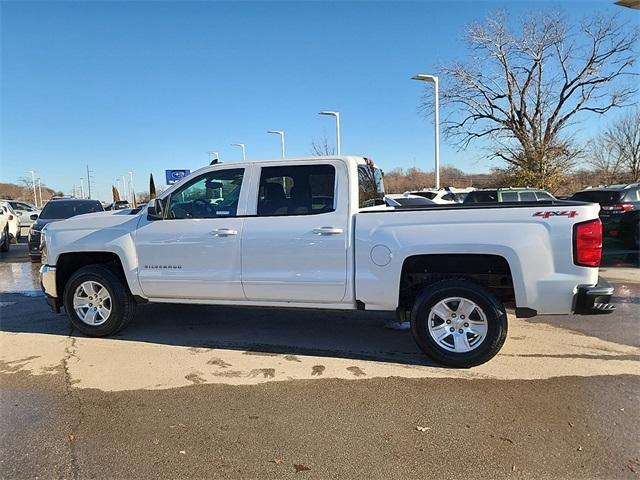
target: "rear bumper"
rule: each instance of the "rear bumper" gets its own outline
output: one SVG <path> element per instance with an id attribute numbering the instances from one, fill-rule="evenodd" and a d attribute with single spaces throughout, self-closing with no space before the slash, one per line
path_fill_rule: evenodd
<path id="1" fill-rule="evenodd" d="M 599 276 L 598 283 L 594 286 L 579 286 L 578 291 L 574 298 L 574 312 L 579 315 L 602 314 L 612 313 L 616 307 L 611 303 L 611 298 L 614 292 L 614 288 L 610 285 L 608 281 Z"/>

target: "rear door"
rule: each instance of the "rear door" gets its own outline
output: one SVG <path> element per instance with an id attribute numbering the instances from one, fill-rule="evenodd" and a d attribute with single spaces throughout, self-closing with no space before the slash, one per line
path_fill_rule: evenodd
<path id="1" fill-rule="evenodd" d="M 254 214 L 246 217 L 242 237 L 242 283 L 247 300 L 291 302 L 339 303 L 345 296 L 347 279 L 348 219 L 348 182 L 337 180 L 347 178 L 346 164 L 338 160 L 329 160 L 322 164 L 270 164 L 259 167 L 259 181 L 254 193 Z"/>

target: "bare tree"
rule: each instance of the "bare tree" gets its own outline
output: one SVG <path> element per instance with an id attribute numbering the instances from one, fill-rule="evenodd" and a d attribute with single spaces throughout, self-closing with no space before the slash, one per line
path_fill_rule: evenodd
<path id="1" fill-rule="evenodd" d="M 505 160 L 508 170 L 521 181 L 531 185 L 552 188 L 573 163 L 581 149 L 566 129 L 584 113 L 602 114 L 614 108 L 626 106 L 638 90 L 630 78 L 637 54 L 634 50 L 639 36 L 637 27 L 619 23 L 615 17 L 593 17 L 577 25 L 567 23 L 560 14 L 532 14 L 522 19 L 517 34 L 508 30 L 506 14 L 500 13 L 479 24 L 468 26 L 467 37 L 471 54 L 468 63 L 458 63 L 442 68 L 444 82 L 441 99 L 448 112 L 443 128 L 448 140 L 463 150 L 473 141 L 484 141 L 492 156 Z M 426 110 L 431 108 L 430 95 L 425 95 L 422 106 Z"/>
<path id="2" fill-rule="evenodd" d="M 608 142 L 622 164 L 624 171 L 628 176 L 629 182 L 640 182 L 640 108 L 636 108 L 620 119 L 606 132 Z"/>
<path id="3" fill-rule="evenodd" d="M 326 135 L 324 133 L 323 137 L 318 140 L 314 139 L 312 140 L 311 145 L 312 154 L 315 156 L 330 156 L 335 154 L 335 149 L 329 142 Z"/>
<path id="4" fill-rule="evenodd" d="M 594 170 L 598 174 L 600 181 L 606 184 L 616 183 L 621 176 L 624 175 L 624 170 L 623 163 L 619 155 L 610 148 L 609 139 L 606 131 L 588 144 L 588 158 L 587 162 Z"/>

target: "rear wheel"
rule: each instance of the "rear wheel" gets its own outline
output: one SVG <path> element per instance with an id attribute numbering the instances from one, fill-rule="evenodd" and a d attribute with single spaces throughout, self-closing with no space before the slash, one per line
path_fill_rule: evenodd
<path id="1" fill-rule="evenodd" d="M 80 269 L 73 274 L 67 283 L 64 294 L 64 304 L 67 315 L 73 326 L 85 334 L 98 337 L 112 335 L 125 327 L 135 314 L 136 303 L 128 290 L 118 276 L 105 266 L 99 265 L 90 265 Z"/>
<path id="2" fill-rule="evenodd" d="M 423 289 L 416 298 L 411 314 L 411 324 L 413 336 L 421 350 L 432 359 L 446 366 L 467 368 L 485 363 L 498 353 L 505 341 L 507 332 L 507 317 L 504 308 L 496 296 L 483 287 L 464 278 L 439 281 Z"/>

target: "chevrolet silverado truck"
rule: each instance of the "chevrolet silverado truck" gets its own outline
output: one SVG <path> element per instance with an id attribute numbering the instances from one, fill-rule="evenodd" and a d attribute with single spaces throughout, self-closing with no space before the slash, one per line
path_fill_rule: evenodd
<path id="1" fill-rule="evenodd" d="M 200 169 L 170 188 L 143 209 L 88 214 L 47 225 L 42 232 L 41 282 L 47 302 L 58 313 L 63 306 L 73 327 L 90 336 L 108 336 L 122 329 L 134 316 L 137 304 L 146 302 L 383 311 L 393 312 L 403 321 L 410 320 L 413 337 L 425 354 L 443 365 L 466 368 L 486 362 L 500 350 L 507 335 L 507 306 L 520 318 L 538 314 L 605 313 L 614 308 L 609 302 L 614 289 L 598 278 L 602 236 L 597 205 L 570 201 L 478 203 L 403 208 L 384 205 L 383 173 L 366 157 L 295 158 L 213 165 Z"/>

